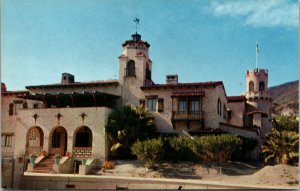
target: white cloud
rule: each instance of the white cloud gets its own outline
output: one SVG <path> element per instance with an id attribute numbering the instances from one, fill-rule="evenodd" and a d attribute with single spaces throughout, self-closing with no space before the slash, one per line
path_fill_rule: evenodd
<path id="1" fill-rule="evenodd" d="M 210 13 L 217 17 L 221 16 L 240 17 L 245 18 L 245 24 L 256 27 L 273 27 L 277 26 L 282 27 L 298 27 L 298 20 L 299 16 L 298 1 L 296 0 L 254 0 L 230 1 L 212 1 L 209 7 L 206 8 Z"/>

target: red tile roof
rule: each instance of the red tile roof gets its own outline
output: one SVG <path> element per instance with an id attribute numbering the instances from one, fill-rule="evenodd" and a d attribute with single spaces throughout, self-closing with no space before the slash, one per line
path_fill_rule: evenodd
<path id="1" fill-rule="evenodd" d="M 150 45 L 148 42 L 140 40 L 129 40 L 125 41 L 122 45 L 123 47 L 131 43 L 141 43 L 145 45 L 146 45 L 147 49 L 148 47 L 149 49 Z"/>
<path id="2" fill-rule="evenodd" d="M 227 96 L 228 103 L 229 102 L 241 102 L 246 100 L 245 96 Z"/>
<path id="3" fill-rule="evenodd" d="M 23 94 L 27 94 L 30 92 L 25 90 L 24 90 L 21 90 L 17 91 L 11 91 L 1 92 L 2 95 L 16 95 Z"/>
<path id="4" fill-rule="evenodd" d="M 100 81 L 84 82 L 77 82 L 66 84 L 62 84 L 60 83 L 54 84 L 40 85 L 26 86 L 27 89 L 42 88 L 53 88 L 58 87 L 62 88 L 67 87 L 86 86 L 90 86 L 107 85 L 117 85 L 120 83 L 116 80 L 110 80 L 106 81 Z"/>
<path id="5" fill-rule="evenodd" d="M 171 96 L 171 97 L 175 97 L 188 96 L 204 96 L 205 94 L 205 92 L 203 91 L 176 91 L 178 92 L 173 92 Z"/>
<path id="6" fill-rule="evenodd" d="M 186 83 L 170 84 L 157 84 L 146 86 L 142 86 L 141 89 L 143 90 L 159 88 L 183 88 L 200 87 L 215 87 L 221 85 L 223 85 L 223 82 L 221 81 L 213 81 L 211 82 L 202 82 Z"/>

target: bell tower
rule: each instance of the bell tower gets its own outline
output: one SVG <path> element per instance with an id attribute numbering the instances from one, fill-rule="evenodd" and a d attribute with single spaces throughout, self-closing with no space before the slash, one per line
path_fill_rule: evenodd
<path id="1" fill-rule="evenodd" d="M 119 56 L 119 80 L 122 87 L 123 100 L 122 104 L 130 104 L 137 105 L 139 104 L 139 100 L 142 96 L 142 93 L 140 87 L 148 85 L 153 83 L 151 78 L 152 68 L 152 62 L 149 57 L 149 50 L 150 44 L 145 41 L 141 40 L 141 35 L 137 33 L 132 35 L 132 40 L 126 40 L 122 45 L 123 48 L 121 56 Z"/>

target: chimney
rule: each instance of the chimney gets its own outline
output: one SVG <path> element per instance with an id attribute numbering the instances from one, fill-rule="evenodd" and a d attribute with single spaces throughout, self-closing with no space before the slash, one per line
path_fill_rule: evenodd
<path id="1" fill-rule="evenodd" d="M 178 75 L 176 74 L 172 75 L 167 75 L 166 78 L 166 84 L 178 84 Z"/>
<path id="2" fill-rule="evenodd" d="M 7 91 L 6 84 L 1 82 L 1 92 L 6 92 Z"/>
<path id="3" fill-rule="evenodd" d="M 74 75 L 67 73 L 62 73 L 61 84 L 67 84 L 74 83 Z"/>

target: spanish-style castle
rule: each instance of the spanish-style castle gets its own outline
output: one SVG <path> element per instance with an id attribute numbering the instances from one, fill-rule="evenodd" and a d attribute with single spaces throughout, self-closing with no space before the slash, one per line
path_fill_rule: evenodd
<path id="1" fill-rule="evenodd" d="M 150 44 L 142 40 L 140 34 L 132 34 L 132 39 L 125 41 L 122 45 L 122 52 L 119 58 L 119 80 L 83 82 L 77 82 L 72 74 L 63 72 L 60 83 L 26 86 L 26 91 L 8 91 L 4 83 L 1 84 L 2 95 L 1 104 L 2 113 L 1 117 L 2 155 L 2 187 L 11 187 L 13 181 L 16 185 L 20 179 L 20 175 L 26 171 L 41 172 L 55 171 L 59 173 L 73 172 L 75 159 L 87 159 L 87 165 L 78 167 L 77 171 L 82 174 L 86 174 L 92 165 L 97 161 L 106 159 L 109 154 L 109 146 L 105 136 L 105 126 L 109 115 L 112 110 L 128 104 L 136 106 L 141 104 L 154 114 L 157 131 L 163 133 L 178 133 L 187 132 L 192 135 L 203 134 L 228 133 L 255 138 L 262 144 L 265 140 L 265 135 L 272 129 L 270 120 L 272 100 L 268 93 L 268 70 L 258 68 L 246 71 L 246 93 L 241 96 L 227 96 L 223 82 L 219 81 L 180 83 L 178 75 L 174 74 L 166 76 L 166 83 L 157 85 L 152 78 L 152 67 L 156 67 L 151 60 L 148 52 Z M 41 169 L 39 164 L 51 159 L 56 153 L 66 157 L 61 158 L 59 163 Z M 33 153 L 40 154 L 43 150 L 46 155 L 36 158 L 33 164 L 27 162 L 26 158 Z M 65 154 L 70 152 L 73 159 Z M 258 156 L 258 148 L 254 155 Z"/>

